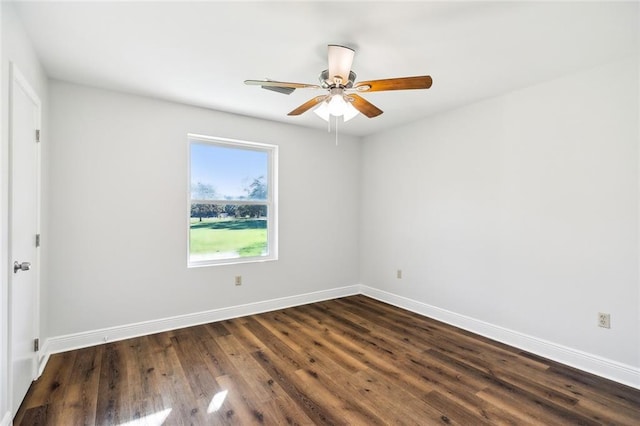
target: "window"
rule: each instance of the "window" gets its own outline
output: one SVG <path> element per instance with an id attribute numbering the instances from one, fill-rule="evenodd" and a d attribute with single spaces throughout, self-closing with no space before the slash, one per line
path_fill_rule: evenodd
<path id="1" fill-rule="evenodd" d="M 277 217 L 276 190 L 277 146 L 189 134 L 189 180 L 190 189 L 189 209 L 188 266 L 199 266 L 271 260 L 277 259 Z"/>

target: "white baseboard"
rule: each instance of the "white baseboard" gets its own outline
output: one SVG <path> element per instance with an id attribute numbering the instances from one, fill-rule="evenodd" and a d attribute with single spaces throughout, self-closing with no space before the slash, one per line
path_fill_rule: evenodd
<path id="1" fill-rule="evenodd" d="M 443 322 L 506 344 L 587 372 L 633 387 L 640 390 L 640 369 L 634 367 L 531 336 L 453 312 L 384 291 L 366 286 L 361 286 L 362 294 L 390 304 Z"/>
<path id="2" fill-rule="evenodd" d="M 12 422 L 12 416 L 10 411 L 7 411 L 0 422 L 0 426 L 10 426 Z"/>
<path id="3" fill-rule="evenodd" d="M 361 294 L 446 323 L 590 373 L 607 378 L 632 387 L 640 389 L 640 369 L 518 332 L 401 296 L 363 285 L 354 285 L 339 288 L 258 302 L 132 324 L 55 337 L 46 340 L 40 352 L 39 373 L 41 374 L 51 354 L 170 330 L 234 318 L 353 295 Z"/>
<path id="4" fill-rule="evenodd" d="M 47 339 L 42 347 L 39 368 L 41 374 L 51 354 L 92 346 L 100 344 L 192 326 L 265 312 L 353 295 L 361 293 L 359 284 L 343 287 L 281 298 L 222 308 L 201 312 L 125 325 L 54 337 Z"/>
<path id="5" fill-rule="evenodd" d="M 40 377 L 42 374 L 51 354 L 49 350 L 49 340 L 45 340 L 45 342 L 39 351 L 39 355 L 37 360 L 38 364 L 37 366 L 38 370 L 36 379 Z"/>

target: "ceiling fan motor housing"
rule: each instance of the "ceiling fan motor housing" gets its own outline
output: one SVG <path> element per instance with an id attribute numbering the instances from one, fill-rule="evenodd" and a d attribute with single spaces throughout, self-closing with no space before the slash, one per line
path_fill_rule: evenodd
<path id="1" fill-rule="evenodd" d="M 320 73 L 319 80 L 322 88 L 328 89 L 338 86 L 333 79 L 329 77 L 329 70 L 325 70 Z M 356 79 L 356 73 L 350 70 L 349 74 L 349 78 L 346 84 L 342 84 L 338 85 L 347 89 L 352 87 Z"/>

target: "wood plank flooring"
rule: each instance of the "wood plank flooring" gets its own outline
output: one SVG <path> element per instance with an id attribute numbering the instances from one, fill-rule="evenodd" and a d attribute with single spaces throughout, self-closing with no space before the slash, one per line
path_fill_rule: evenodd
<path id="1" fill-rule="evenodd" d="M 470 425 L 493 424 L 592 425 L 605 424 L 640 425 L 640 391 L 585 373 L 363 296 L 355 296 L 141 337 L 53 355 L 40 379 L 33 384 L 14 421 L 16 425 L 96 425 L 333 424 L 373 425 L 404 424 L 451 424 Z"/>

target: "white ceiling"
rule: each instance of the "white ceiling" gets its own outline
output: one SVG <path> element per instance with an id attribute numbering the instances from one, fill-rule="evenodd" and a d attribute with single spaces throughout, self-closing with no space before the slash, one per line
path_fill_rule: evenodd
<path id="1" fill-rule="evenodd" d="M 434 82 L 430 90 L 370 93 L 362 95 L 385 112 L 372 120 L 361 115 L 340 127 L 340 132 L 361 136 L 381 131 L 426 116 L 623 57 L 638 54 L 638 3 L 572 2 L 363 2 L 210 2 L 94 2 L 45 2 L 15 2 L 15 8 L 50 78 L 155 97 L 245 115 L 323 129 L 327 124 L 310 111 L 300 117 L 287 117 L 288 112 L 319 93 L 311 89 L 299 89 L 289 96 L 242 84 L 245 79 L 269 79 L 316 84 L 319 73 L 326 68 L 326 45 L 330 43 L 346 45 L 356 49 L 353 69 L 361 80 L 430 74 Z"/>

